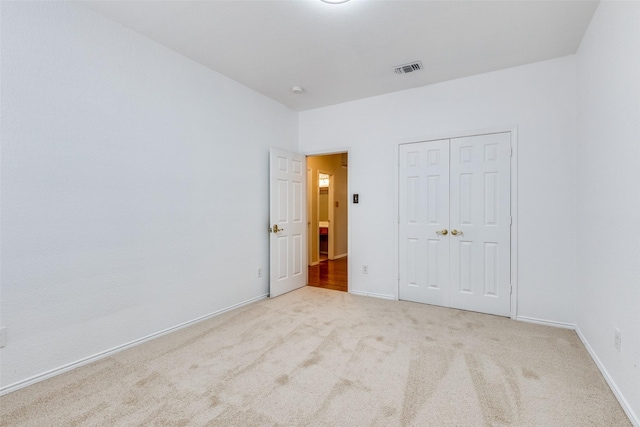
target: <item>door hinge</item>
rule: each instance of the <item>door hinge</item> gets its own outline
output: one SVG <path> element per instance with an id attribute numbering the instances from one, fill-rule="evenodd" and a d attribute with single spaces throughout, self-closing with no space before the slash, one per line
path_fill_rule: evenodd
<path id="1" fill-rule="evenodd" d="M 400 272 L 398 270 L 397 276 L 397 280 L 399 284 L 400 278 Z"/>
<path id="2" fill-rule="evenodd" d="M 514 224 L 513 223 L 513 217 L 510 217 L 510 225 Z"/>
<path id="3" fill-rule="evenodd" d="M 513 289 L 513 285 L 510 285 L 510 295 L 512 295 Z"/>
<path id="4" fill-rule="evenodd" d="M 511 147 L 510 150 L 510 157 L 513 157 L 513 147 Z"/>

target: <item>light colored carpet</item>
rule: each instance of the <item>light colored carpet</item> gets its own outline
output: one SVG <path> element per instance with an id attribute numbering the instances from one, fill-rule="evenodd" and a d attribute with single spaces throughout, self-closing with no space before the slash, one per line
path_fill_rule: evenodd
<path id="1" fill-rule="evenodd" d="M 382 300 L 315 288 L 306 287 L 272 300 L 264 300 L 214 318 L 0 398 L 2 426 L 148 426 L 257 425 L 386 426 L 411 425 L 456 426 L 624 426 L 631 425 L 574 331 L 517 322 L 504 318 L 413 303 Z"/>

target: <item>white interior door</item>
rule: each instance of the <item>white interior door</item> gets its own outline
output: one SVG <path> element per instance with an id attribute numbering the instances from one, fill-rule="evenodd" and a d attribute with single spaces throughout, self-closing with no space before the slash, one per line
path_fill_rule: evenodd
<path id="1" fill-rule="evenodd" d="M 271 148 L 270 155 L 270 297 L 275 297 L 306 285 L 307 280 L 306 273 L 307 252 L 306 233 L 307 224 L 306 217 L 306 159 L 304 155 Z"/>
<path id="2" fill-rule="evenodd" d="M 335 234 L 336 230 L 335 223 L 335 209 L 334 205 L 335 201 L 334 196 L 335 195 L 334 188 L 335 187 L 334 176 L 333 174 L 329 174 L 328 202 L 328 219 L 329 225 L 328 229 L 327 246 L 328 253 L 327 256 L 328 260 L 335 260 Z"/>
<path id="3" fill-rule="evenodd" d="M 510 315 L 510 230 L 511 226 L 510 203 L 510 162 L 511 152 L 510 133 L 494 134 L 451 139 L 450 181 L 450 219 L 451 307 L 505 316 Z"/>
<path id="4" fill-rule="evenodd" d="M 511 133 L 492 134 L 400 145 L 399 232 L 399 255 L 400 277 L 399 298 L 403 299 L 492 314 L 508 316 L 511 308 L 510 257 L 511 224 L 510 191 Z"/>
<path id="5" fill-rule="evenodd" d="M 447 232 L 449 221 L 449 139 L 424 143 L 400 144 L 399 159 L 400 166 L 399 211 L 399 299 L 446 306 L 449 305 L 449 237 Z"/>

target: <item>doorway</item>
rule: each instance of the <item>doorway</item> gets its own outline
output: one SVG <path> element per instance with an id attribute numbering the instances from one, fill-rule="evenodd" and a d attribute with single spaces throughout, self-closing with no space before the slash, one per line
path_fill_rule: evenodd
<path id="1" fill-rule="evenodd" d="M 347 192 L 348 172 L 348 153 L 338 153 L 334 154 L 307 156 L 307 204 L 308 266 L 308 285 L 346 292 L 348 291 L 348 196 Z"/>

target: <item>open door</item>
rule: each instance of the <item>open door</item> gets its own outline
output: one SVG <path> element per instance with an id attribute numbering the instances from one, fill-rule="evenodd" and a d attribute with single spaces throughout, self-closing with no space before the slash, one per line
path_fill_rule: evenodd
<path id="1" fill-rule="evenodd" d="M 307 280 L 306 201 L 306 159 L 304 155 L 271 148 L 270 155 L 270 297 L 275 297 L 306 285 Z"/>

